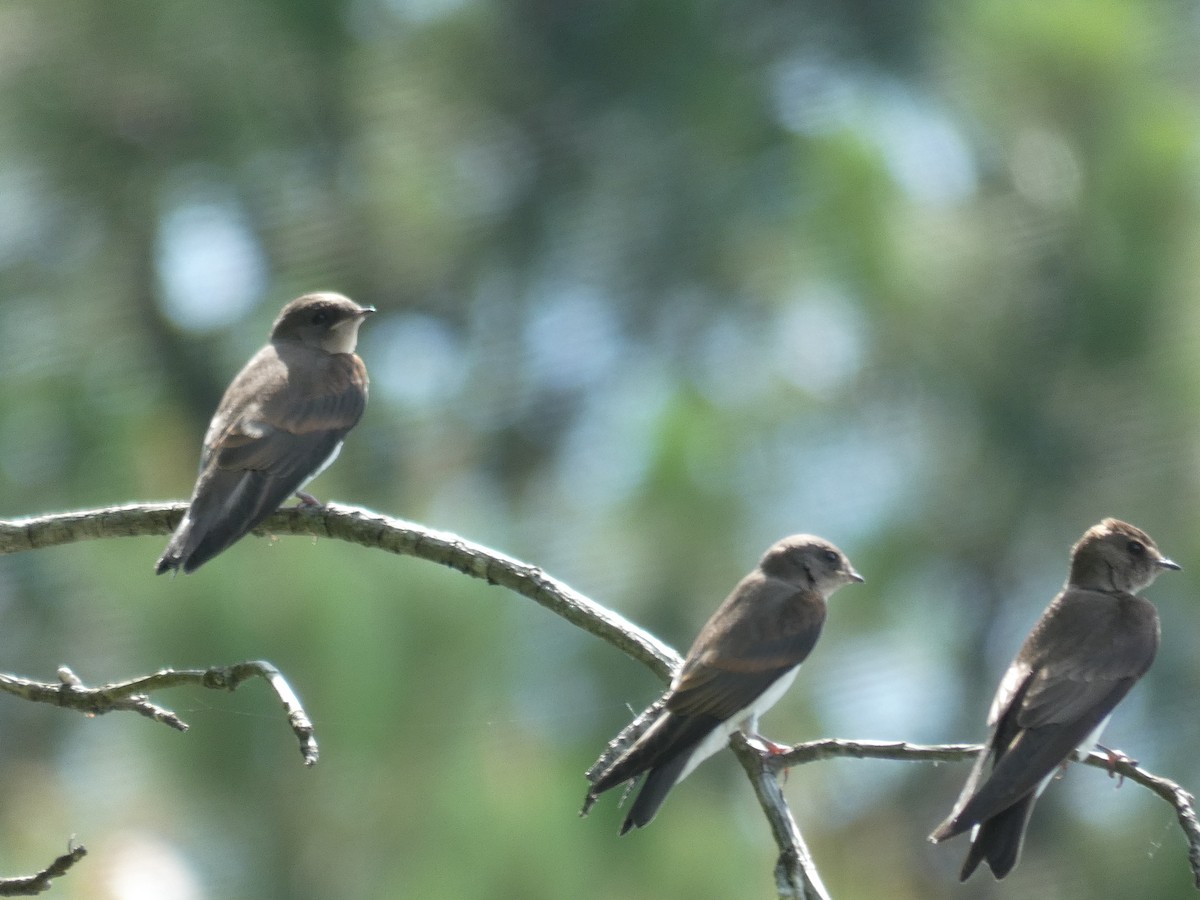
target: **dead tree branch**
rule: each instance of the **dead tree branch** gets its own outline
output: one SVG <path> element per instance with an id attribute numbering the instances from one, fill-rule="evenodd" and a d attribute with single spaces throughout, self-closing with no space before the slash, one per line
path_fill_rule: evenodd
<path id="1" fill-rule="evenodd" d="M 787 752 L 769 757 L 763 764 L 772 772 L 816 761 L 835 758 L 880 759 L 914 762 L 948 762 L 971 761 L 985 748 L 978 744 L 919 745 L 906 742 L 858 741 L 835 739 L 823 739 L 794 745 Z M 1200 890 L 1200 827 L 1195 808 L 1195 797 L 1175 782 L 1144 770 L 1135 761 L 1122 757 L 1114 758 L 1105 753 L 1092 752 L 1082 758 L 1076 753 L 1073 758 L 1085 765 L 1105 770 L 1110 776 L 1135 782 L 1153 792 L 1173 807 L 1188 845 L 1188 857 L 1195 885 Z"/>
<path id="2" fill-rule="evenodd" d="M 314 507 L 284 507 L 268 518 L 254 534 L 296 534 L 332 538 L 434 562 L 513 591 L 543 605 L 561 617 L 605 641 L 645 665 L 664 679 L 682 662 L 675 651 L 624 618 L 583 596 L 538 568 L 447 532 L 437 531 L 360 508 L 331 503 Z M 186 503 L 129 505 L 0 521 L 0 555 L 102 538 L 171 534 L 186 509 Z"/>
<path id="3" fill-rule="evenodd" d="M 0 897 L 33 896 L 48 890 L 51 886 L 51 880 L 64 875 L 88 853 L 83 845 L 69 847 L 68 852 L 58 857 L 44 869 L 32 875 L 7 878 L 0 878 Z"/>
<path id="4" fill-rule="evenodd" d="M 779 852 L 774 872 L 777 894 L 786 900 L 830 900 L 830 896 L 821 879 L 811 854 L 786 801 L 770 758 L 752 746 L 740 732 L 735 732 L 729 744 L 746 772 L 766 817 Z"/>
<path id="5" fill-rule="evenodd" d="M 527 597 L 636 660 L 666 681 L 682 662 L 678 653 L 649 633 L 533 566 L 456 536 L 356 507 L 330 504 L 318 507 L 285 507 L 266 520 L 256 534 L 300 534 L 328 537 L 438 563 Z M 828 896 L 775 775 L 781 769 L 829 758 L 868 758 L 926 762 L 962 761 L 974 758 L 981 748 L 973 744 L 927 746 L 898 742 L 823 740 L 796 745 L 783 755 L 765 756 L 739 736 L 730 743 L 753 785 L 780 852 L 775 872 L 779 897 L 800 900 L 827 900 Z M 266 677 L 279 695 L 309 765 L 317 759 L 311 724 L 279 672 L 265 663 L 245 663 L 224 669 L 164 671 L 142 679 L 88 690 L 60 673 L 61 685 L 43 685 L 3 675 L 0 688 L 34 700 L 85 709 L 68 698 L 83 698 L 95 704 L 88 712 L 130 709 L 176 727 L 187 728 L 172 713 L 149 704 L 144 692 L 185 683 L 231 690 L 247 676 Z M 171 534 L 187 506 L 183 503 L 132 505 L 0 521 L 0 555 L 86 540 L 126 536 Z M 1192 795 L 1173 782 L 1150 773 L 1127 761 L 1112 762 L 1106 754 L 1093 753 L 1081 760 L 1143 785 L 1172 805 L 1187 840 L 1193 877 L 1200 888 L 1200 830 Z M 609 746 L 600 760 L 626 746 L 656 719 L 653 709 L 627 726 Z"/>
<path id="6" fill-rule="evenodd" d="M 318 759 L 318 749 L 311 721 L 288 683 L 276 667 L 265 661 L 247 661 L 230 666 L 187 670 L 165 669 L 150 675 L 95 687 L 86 687 L 75 673 L 65 666 L 58 668 L 58 683 L 47 683 L 0 673 L 0 691 L 34 702 L 46 703 L 91 715 L 99 715 L 114 711 L 132 711 L 180 731 L 185 731 L 190 727 L 173 712 L 150 701 L 147 695 L 153 691 L 185 686 L 232 691 L 248 678 L 259 677 L 267 681 L 282 704 L 290 726 L 298 740 L 305 765 L 312 766 Z"/>

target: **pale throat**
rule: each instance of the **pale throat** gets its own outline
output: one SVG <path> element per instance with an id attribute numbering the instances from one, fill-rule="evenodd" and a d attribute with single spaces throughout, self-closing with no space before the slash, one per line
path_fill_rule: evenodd
<path id="1" fill-rule="evenodd" d="M 328 335 L 322 342 L 322 348 L 330 353 L 352 354 L 356 348 L 359 328 L 364 320 L 362 316 L 355 316 L 337 323 L 331 327 Z"/>

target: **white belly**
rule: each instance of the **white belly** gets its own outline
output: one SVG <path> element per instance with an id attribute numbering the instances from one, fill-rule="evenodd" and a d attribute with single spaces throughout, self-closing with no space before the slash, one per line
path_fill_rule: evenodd
<path id="1" fill-rule="evenodd" d="M 336 460 L 343 446 L 343 442 L 339 441 L 327 458 L 303 481 L 299 488 L 301 489 L 318 476 Z"/>
<path id="2" fill-rule="evenodd" d="M 781 676 L 750 704 L 720 724 L 704 739 L 697 745 L 675 783 L 683 780 L 703 761 L 726 746 L 730 735 L 740 728 L 753 733 L 757 728 L 757 719 L 778 701 L 792 684 L 799 669 L 798 665 Z"/>

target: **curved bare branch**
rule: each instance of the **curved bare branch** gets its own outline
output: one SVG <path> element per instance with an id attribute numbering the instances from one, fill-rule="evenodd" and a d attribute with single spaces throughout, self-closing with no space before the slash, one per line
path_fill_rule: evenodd
<path id="1" fill-rule="evenodd" d="M 677 652 L 625 618 L 591 600 L 536 567 L 448 532 L 438 531 L 361 508 L 331 503 L 319 506 L 284 507 L 268 518 L 254 534 L 289 534 L 327 537 L 435 562 L 496 585 L 503 586 L 542 605 L 573 624 L 598 637 L 650 668 L 664 680 L 682 662 Z M 137 504 L 0 521 L 0 555 L 102 538 L 162 535 L 171 534 L 187 507 L 184 503 Z"/>
<path id="2" fill-rule="evenodd" d="M 318 759 L 318 749 L 312 723 L 287 681 L 274 665 L 262 660 L 244 662 L 229 666 L 204 669 L 165 669 L 150 675 L 88 688 L 73 671 L 64 666 L 58 669 L 59 683 L 47 683 L 0 673 L 0 691 L 34 702 L 46 703 L 93 715 L 125 710 L 132 711 L 181 731 L 190 728 L 174 712 L 150 702 L 147 694 L 152 691 L 181 686 L 190 686 L 233 691 L 246 680 L 255 676 L 266 680 L 282 704 L 290 725 L 299 742 L 305 765 L 312 766 Z"/>
<path id="3" fill-rule="evenodd" d="M 283 508 L 266 520 L 256 534 L 301 534 L 328 537 L 438 563 L 511 590 L 534 601 L 643 664 L 665 681 L 683 661 L 676 651 L 616 613 L 588 599 L 540 569 L 460 537 L 356 507 L 328 504 Z M 977 744 L 917 745 L 906 742 L 856 741 L 826 739 L 796 745 L 784 754 L 765 756 L 737 735 L 731 744 L 753 785 L 780 852 L 775 874 L 779 897 L 824 900 L 829 897 L 775 777 L 780 769 L 830 758 L 868 758 L 928 762 L 972 760 L 980 748 Z M 0 555 L 92 539 L 171 534 L 186 508 L 185 503 L 139 504 L 0 521 Z M 143 695 L 146 690 L 187 682 L 232 689 L 245 677 L 256 675 L 267 678 L 277 690 L 304 749 L 303 722 L 312 733 L 304 713 L 277 671 L 244 671 L 235 666 L 221 669 L 160 672 L 142 679 L 90 690 L 71 685 L 69 693 L 92 690 L 106 709 L 129 708 L 171 724 L 170 714 L 148 704 Z M 1081 760 L 1144 786 L 1172 805 L 1188 843 L 1189 859 L 1196 884 L 1200 888 L 1200 829 L 1192 795 L 1173 782 L 1143 770 L 1134 763 L 1094 752 Z M 49 692 L 56 698 L 27 696 L 60 705 L 65 685 L 39 685 L 25 681 L 20 690 L 10 690 L 2 676 L 0 689 L 19 694 Z M 615 741 L 634 739 L 643 722 L 636 719 Z M 246 663 L 242 666 L 270 666 L 265 663 Z M 311 742 L 312 760 L 316 757 L 315 741 Z"/>

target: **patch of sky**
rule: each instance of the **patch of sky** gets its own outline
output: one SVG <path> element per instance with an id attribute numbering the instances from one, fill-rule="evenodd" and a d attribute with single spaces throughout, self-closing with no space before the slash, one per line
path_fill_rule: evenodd
<path id="1" fill-rule="evenodd" d="M 177 325 L 188 330 L 207 331 L 225 327 L 243 317 L 261 298 L 267 287 L 268 274 L 266 260 L 235 193 L 228 185 L 208 177 L 193 175 L 168 192 L 164 211 L 159 222 L 156 251 L 156 266 L 166 314 Z"/>
<path id="2" fill-rule="evenodd" d="M 651 359 L 639 356 L 621 367 L 604 390 L 589 395 L 574 426 L 566 438 L 556 467 L 560 493 L 572 497 L 572 506 L 593 511 L 611 508 L 627 499 L 643 481 L 649 465 L 652 443 L 662 416 L 673 395 L 670 373 Z"/>
<path id="3" fill-rule="evenodd" d="M 768 355 L 775 369 L 793 384 L 820 399 L 831 399 L 858 375 L 864 362 L 866 322 L 857 305 L 834 284 L 823 282 L 802 284 L 795 299 L 782 308 L 774 325 Z"/>
<path id="4" fill-rule="evenodd" d="M 524 340 L 528 371 L 534 383 L 545 389 L 567 391 L 590 387 L 609 377 L 621 356 L 624 342 L 614 311 L 600 290 L 589 284 L 571 281 L 553 281 L 542 286 L 540 300 L 531 310 L 524 331 Z"/>
<path id="5" fill-rule="evenodd" d="M 842 541 L 876 531 L 894 517 L 903 516 L 928 466 L 930 451 L 919 406 L 901 403 L 849 411 L 838 408 L 804 415 L 746 443 L 737 474 L 740 495 L 746 497 L 762 532 L 751 536 L 756 540 L 773 540 L 782 534 L 807 530 Z"/>
<path id="6" fill-rule="evenodd" d="M 427 413 L 439 409 L 462 389 L 465 374 L 463 361 L 465 352 L 459 337 L 445 322 L 429 314 L 411 312 L 384 316 L 364 330 L 361 341 L 361 353 L 370 363 L 372 390 L 388 400 Z"/>
<path id="7" fill-rule="evenodd" d="M 978 175 L 972 150 L 954 120 L 933 101 L 897 81 L 808 52 L 773 67 L 771 89 L 777 121 L 786 128 L 806 137 L 816 137 L 849 129 L 877 146 L 895 182 L 916 202 L 934 206 L 951 205 L 971 195 L 977 189 Z"/>

